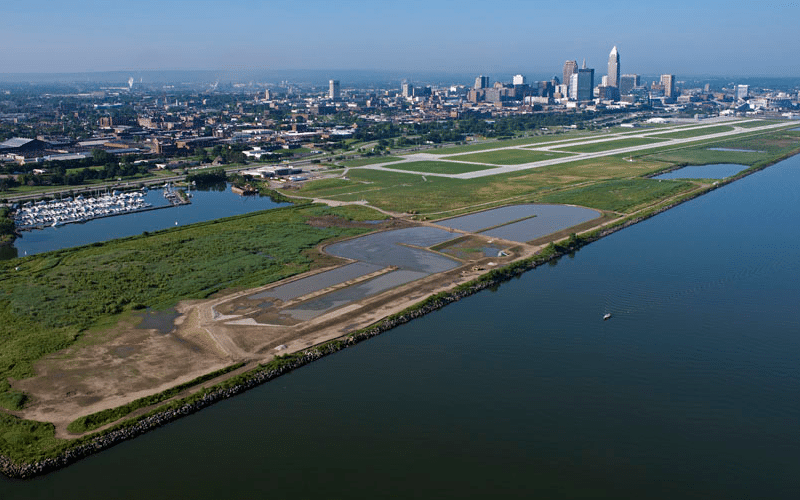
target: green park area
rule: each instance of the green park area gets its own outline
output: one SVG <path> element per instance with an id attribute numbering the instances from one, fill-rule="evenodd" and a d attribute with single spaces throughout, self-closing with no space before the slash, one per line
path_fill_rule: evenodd
<path id="1" fill-rule="evenodd" d="M 500 150 L 490 151 L 479 153 L 466 154 L 444 157 L 448 160 L 487 163 L 497 165 L 515 165 L 535 162 L 564 157 L 570 155 L 563 153 L 556 153 L 536 151 L 531 151 L 523 149 L 502 149 Z"/>

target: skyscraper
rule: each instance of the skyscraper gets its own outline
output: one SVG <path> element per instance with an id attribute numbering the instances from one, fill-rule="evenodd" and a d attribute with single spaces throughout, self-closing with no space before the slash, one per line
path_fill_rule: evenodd
<path id="1" fill-rule="evenodd" d="M 576 59 L 571 61 L 566 61 L 564 65 L 563 72 L 563 77 L 562 82 L 566 85 L 570 86 L 571 78 L 572 74 L 576 72 L 578 65 Z"/>
<path id="2" fill-rule="evenodd" d="M 571 75 L 569 91 L 570 98 L 580 101 L 588 101 L 593 99 L 594 79 L 594 69 L 586 68 L 586 64 L 584 59 L 583 67 Z"/>
<path id="3" fill-rule="evenodd" d="M 618 87 L 621 95 L 629 95 L 634 88 L 640 86 L 640 80 L 639 75 L 633 74 L 624 74 L 626 75 L 621 75 Z"/>
<path id="4" fill-rule="evenodd" d="M 745 99 L 749 97 L 749 85 L 737 85 L 735 91 L 735 96 L 737 100 L 741 100 Z"/>
<path id="5" fill-rule="evenodd" d="M 340 98 L 340 82 L 337 80 L 329 80 L 329 98 L 334 101 L 338 101 Z"/>
<path id="6" fill-rule="evenodd" d="M 673 75 L 665 74 L 661 76 L 660 82 L 664 87 L 664 96 L 668 98 L 675 97 L 675 76 Z"/>
<path id="7" fill-rule="evenodd" d="M 524 75 L 518 74 L 513 76 L 513 80 L 512 81 L 513 85 L 522 85 L 526 84 L 526 78 Z"/>
<path id="8" fill-rule="evenodd" d="M 489 87 L 489 77 L 482 75 L 481 75 L 476 78 L 474 88 L 477 89 L 484 89 Z"/>
<path id="9" fill-rule="evenodd" d="M 620 71 L 620 60 L 616 45 L 615 45 L 609 55 L 608 66 L 608 78 L 607 85 L 611 87 L 619 87 Z"/>
<path id="10" fill-rule="evenodd" d="M 412 97 L 413 96 L 414 88 L 413 84 L 407 83 L 403 83 L 402 86 L 402 96 L 406 98 Z"/>

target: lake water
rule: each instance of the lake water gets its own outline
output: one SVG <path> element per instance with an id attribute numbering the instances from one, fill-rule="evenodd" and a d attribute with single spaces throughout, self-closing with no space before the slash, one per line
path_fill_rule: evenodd
<path id="1" fill-rule="evenodd" d="M 232 192 L 227 184 L 201 190 L 192 190 L 191 204 L 92 220 L 85 223 L 71 224 L 24 232 L 22 237 L 16 239 L 12 247 L 6 247 L 4 251 L 0 251 L 0 259 L 6 259 L 113 239 L 140 234 L 145 231 L 151 232 L 179 225 L 183 225 L 288 205 L 272 202 L 269 197 L 250 196 L 242 197 Z M 163 195 L 163 189 L 151 189 L 144 199 L 153 206 L 165 206 L 169 204 Z"/>
<path id="2" fill-rule="evenodd" d="M 653 177 L 653 179 L 721 179 L 735 175 L 749 166 L 738 164 L 710 164 L 701 166 L 688 166 L 663 174 Z"/>
<path id="3" fill-rule="evenodd" d="M 0 480 L 0 495 L 4 500 L 45 498 L 120 499 L 163 498 L 431 498 L 800 499 L 800 232 L 794 230 L 800 217 L 800 156 L 792 158 L 594 243 L 552 265 L 540 267 L 491 291 L 487 290 L 208 409 L 41 478 L 28 481 Z"/>

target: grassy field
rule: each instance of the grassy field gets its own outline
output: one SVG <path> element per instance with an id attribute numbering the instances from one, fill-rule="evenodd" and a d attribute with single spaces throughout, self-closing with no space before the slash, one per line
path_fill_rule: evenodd
<path id="1" fill-rule="evenodd" d="M 591 182 L 648 175 L 668 167 L 669 163 L 642 160 L 631 162 L 616 157 L 608 157 L 573 162 L 518 172 L 466 180 L 435 177 L 429 177 L 425 181 L 418 175 L 372 170 L 355 170 L 350 172 L 349 180 L 323 181 L 322 185 L 316 185 L 319 181 L 306 184 L 298 193 L 303 196 L 327 198 L 342 201 L 357 201 L 363 199 L 380 208 L 400 212 L 414 211 L 423 214 L 437 214 L 448 211 L 460 211 L 479 204 L 512 199 L 530 202 L 545 193 Z"/>
<path id="2" fill-rule="evenodd" d="M 519 149 L 507 149 L 501 150 L 446 157 L 450 160 L 496 164 L 494 165 L 514 165 L 528 163 L 550 159 L 564 157 L 570 155 L 562 153 L 553 153 L 523 150 Z"/>
<path id="3" fill-rule="evenodd" d="M 565 151 L 579 153 L 591 153 L 618 149 L 660 142 L 660 139 L 642 138 L 637 138 L 626 138 L 610 141 L 575 146 L 557 147 L 561 151 Z"/>
<path id="4" fill-rule="evenodd" d="M 750 122 L 742 123 L 737 123 L 736 126 L 743 128 L 750 128 L 763 126 L 777 123 L 777 121 L 767 120 L 758 120 Z"/>
<path id="5" fill-rule="evenodd" d="M 379 157 L 363 158 L 340 162 L 340 164 L 346 167 L 357 167 L 361 166 L 377 164 L 389 162 L 400 160 L 401 158 L 393 156 L 383 156 Z"/>
<path id="6" fill-rule="evenodd" d="M 670 139 L 679 139 L 697 137 L 718 133 L 731 131 L 735 129 L 731 126 L 717 126 L 715 127 L 708 127 L 692 130 L 678 131 L 666 133 L 659 133 L 654 135 L 653 137 Z"/>
<path id="7" fill-rule="evenodd" d="M 490 141 L 477 144 L 472 144 L 440 148 L 427 151 L 436 154 L 454 154 L 481 151 L 489 149 L 493 149 L 514 146 L 520 146 L 544 143 L 565 140 L 590 136 L 595 135 L 587 132 L 565 132 L 567 133 L 552 134 L 530 137 L 497 141 Z"/>
<path id="8" fill-rule="evenodd" d="M 386 168 L 408 171 L 426 173 L 424 172 L 450 174 L 456 174 L 489 169 L 494 167 L 489 166 L 477 165 L 464 163 L 429 161 L 420 161 L 418 162 L 410 162 L 390 165 Z"/>
<path id="9" fill-rule="evenodd" d="M 637 208 L 645 206 L 660 199 L 680 194 L 691 189 L 696 186 L 689 182 L 646 179 L 625 179 L 623 180 L 613 180 L 547 195 L 543 197 L 541 201 L 552 203 L 572 204 L 624 213 L 629 213 Z"/>
<path id="10" fill-rule="evenodd" d="M 316 264 L 303 250 L 311 248 L 325 240 L 362 233 L 362 229 L 316 228 L 306 224 L 306 218 L 323 215 L 337 215 L 352 219 L 376 219 L 376 211 L 362 207 L 344 207 L 333 209 L 314 204 L 273 210 L 161 231 L 145 236 L 138 236 L 0 262 L 0 403 L 12 409 L 25 401 L 8 389 L 7 377 L 18 379 L 33 375 L 32 363 L 45 355 L 65 348 L 80 338 L 81 332 L 119 314 L 148 307 L 158 309 L 172 306 L 182 298 L 203 298 L 226 288 L 261 285 L 309 270 Z"/>
<path id="11" fill-rule="evenodd" d="M 749 165 L 794 151 L 798 146 L 798 134 L 787 130 L 776 130 L 765 133 L 758 133 L 748 136 L 738 136 L 734 138 L 703 142 L 702 144 L 681 147 L 670 150 L 650 152 L 646 151 L 641 152 L 641 158 L 679 164 L 683 163 L 695 165 L 702 165 L 716 163 L 735 163 Z M 757 152 L 727 151 L 713 151 L 708 149 L 712 147 L 753 150 Z"/>

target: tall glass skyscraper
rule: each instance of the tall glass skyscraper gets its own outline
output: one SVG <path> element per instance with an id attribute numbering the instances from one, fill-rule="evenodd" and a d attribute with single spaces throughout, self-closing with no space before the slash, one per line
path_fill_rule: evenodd
<path id="1" fill-rule="evenodd" d="M 576 60 L 571 61 L 566 61 L 564 65 L 563 72 L 563 76 L 562 83 L 569 86 L 571 83 L 571 75 L 577 71 L 578 65 Z"/>
<path id="2" fill-rule="evenodd" d="M 340 98 L 340 84 L 339 80 L 329 80 L 329 99 L 337 102 Z"/>
<path id="3" fill-rule="evenodd" d="M 661 76 L 660 82 L 664 87 L 664 96 L 670 98 L 675 97 L 675 75 L 665 74 Z"/>
<path id="4" fill-rule="evenodd" d="M 620 60 L 616 45 L 615 45 L 609 55 L 608 66 L 608 72 L 607 85 L 611 87 L 619 87 L 620 73 Z"/>
<path id="5" fill-rule="evenodd" d="M 571 76 L 569 91 L 571 98 L 578 101 L 589 101 L 593 99 L 594 79 L 594 69 L 588 68 L 587 69 L 585 59 L 582 68 L 577 70 Z"/>

